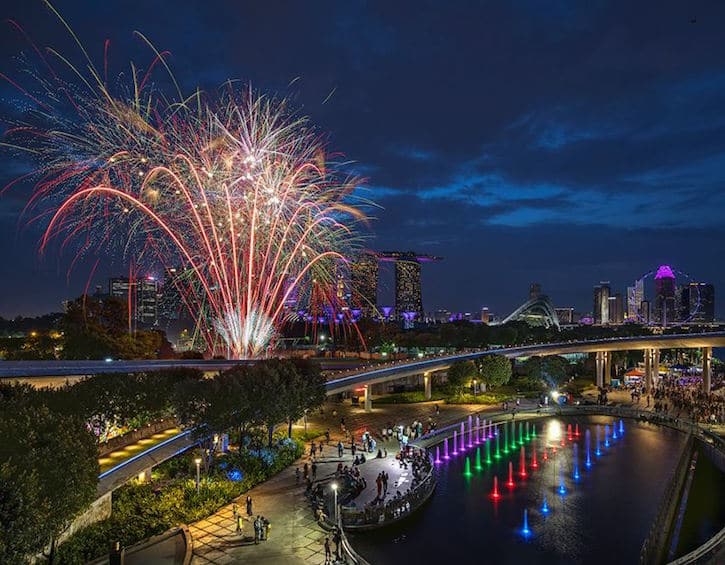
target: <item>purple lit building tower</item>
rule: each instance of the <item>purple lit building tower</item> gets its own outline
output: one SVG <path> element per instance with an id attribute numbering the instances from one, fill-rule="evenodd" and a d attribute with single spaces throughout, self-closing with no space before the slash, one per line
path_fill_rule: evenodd
<path id="1" fill-rule="evenodd" d="M 663 327 L 675 321 L 676 314 L 675 299 L 675 275 L 671 267 L 666 265 L 663 265 L 658 268 L 654 278 L 655 288 L 654 313 L 654 321 Z"/>

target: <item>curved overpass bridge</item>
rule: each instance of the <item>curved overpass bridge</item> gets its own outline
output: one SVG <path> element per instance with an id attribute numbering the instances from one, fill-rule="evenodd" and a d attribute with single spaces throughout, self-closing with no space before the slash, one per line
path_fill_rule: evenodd
<path id="1" fill-rule="evenodd" d="M 427 392 L 431 391 L 429 373 L 448 369 L 455 361 L 476 359 L 488 355 L 500 354 L 510 358 L 539 355 L 556 355 L 574 353 L 594 353 L 604 355 L 613 351 L 632 350 L 657 351 L 670 348 L 702 348 L 708 352 L 714 347 L 725 347 L 725 331 L 699 334 L 645 336 L 547 344 L 537 344 L 518 347 L 471 351 L 456 354 L 368 368 L 359 368 L 339 376 L 331 374 L 326 385 L 328 395 L 333 395 L 361 386 L 365 386 L 365 407 L 370 408 L 369 385 L 423 374 Z M 0 371 L 0 378 L 16 377 L 27 375 L 29 371 L 21 367 L 35 368 L 31 374 L 39 377 L 58 374 L 59 367 L 69 375 L 78 375 L 81 368 L 84 374 L 108 373 L 123 371 L 135 372 L 175 367 L 191 367 L 210 372 L 226 369 L 240 362 L 216 361 L 134 361 L 106 363 L 102 361 L 63 362 L 54 364 L 50 362 L 36 363 L 32 362 L 2 363 L 0 367 L 10 365 L 14 371 Z M 103 497 L 140 473 L 193 447 L 199 441 L 187 430 L 154 447 L 144 451 L 106 471 L 99 476 L 98 494 Z M 328 368 L 335 367 L 335 363 L 328 363 Z"/>

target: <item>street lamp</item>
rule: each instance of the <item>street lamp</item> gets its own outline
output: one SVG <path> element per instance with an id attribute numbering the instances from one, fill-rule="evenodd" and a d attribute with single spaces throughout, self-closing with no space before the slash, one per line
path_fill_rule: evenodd
<path id="1" fill-rule="evenodd" d="M 474 378 L 473 381 L 473 389 L 474 397 L 476 396 L 477 392 L 477 379 Z"/>
<path id="2" fill-rule="evenodd" d="M 202 461 L 200 457 L 196 457 L 194 461 L 196 465 L 196 486 L 197 494 L 199 493 L 200 487 L 200 467 L 201 461 Z"/>
<path id="3" fill-rule="evenodd" d="M 335 481 L 331 485 L 334 495 L 334 512 L 335 524 L 338 525 L 339 523 L 338 506 L 337 497 L 338 485 Z"/>

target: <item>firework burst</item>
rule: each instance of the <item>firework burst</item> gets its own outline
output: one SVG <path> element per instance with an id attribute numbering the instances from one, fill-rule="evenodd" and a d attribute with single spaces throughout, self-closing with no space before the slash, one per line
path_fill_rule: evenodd
<path id="1" fill-rule="evenodd" d="M 199 92 L 185 99 L 179 94 L 170 99 L 152 85 L 150 71 L 156 66 L 168 68 L 161 52 L 144 74 L 132 66 L 128 90 L 112 94 L 106 83 L 107 70 L 98 73 L 85 52 L 87 72 L 80 72 L 56 52 L 51 52 L 78 80 L 62 80 L 40 50 L 36 50 L 50 71 L 31 88 L 21 88 L 34 107 L 6 131 L 6 145 L 37 159 L 36 185 L 28 206 L 34 218 L 47 224 L 40 246 L 43 251 L 53 239 L 74 247 L 78 254 L 120 252 L 129 261 L 177 268 L 175 283 L 188 310 L 193 314 L 211 352 L 223 352 L 238 359 L 263 355 L 290 314 L 293 297 L 297 308 L 315 285 L 334 285 L 336 265 L 358 244 L 357 224 L 366 218 L 352 193 L 359 180 L 339 174 L 326 156 L 324 143 L 305 118 L 295 116 L 284 103 L 227 83 L 213 99 Z"/>

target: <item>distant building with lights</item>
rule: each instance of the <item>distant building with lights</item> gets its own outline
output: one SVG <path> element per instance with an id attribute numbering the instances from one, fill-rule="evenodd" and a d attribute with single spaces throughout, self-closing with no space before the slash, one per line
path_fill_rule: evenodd
<path id="1" fill-rule="evenodd" d="M 378 315 L 377 300 L 379 277 L 379 267 L 377 254 L 369 251 L 362 251 L 350 264 L 350 298 L 353 308 L 360 310 L 363 317 L 374 317 Z"/>
<path id="2" fill-rule="evenodd" d="M 144 326 L 155 326 L 158 322 L 159 288 L 158 281 L 152 276 L 135 279 L 130 279 L 126 277 L 117 277 L 109 279 L 109 295 L 126 303 L 131 320 Z"/>
<path id="3" fill-rule="evenodd" d="M 675 275 L 671 268 L 667 265 L 663 265 L 658 268 L 654 278 L 654 283 L 655 289 L 653 315 L 654 315 L 654 322 L 664 327 L 673 322 L 677 321 L 677 312 L 675 302 Z"/>
<path id="4" fill-rule="evenodd" d="M 395 313 L 398 318 L 403 320 L 406 326 L 410 326 L 415 321 L 422 321 L 424 317 L 421 283 L 421 263 L 440 261 L 441 257 L 417 254 L 413 252 L 396 252 L 386 251 L 377 253 L 379 260 L 395 263 Z"/>
<path id="5" fill-rule="evenodd" d="M 607 281 L 602 281 L 600 284 L 594 287 L 593 314 L 593 323 L 599 325 L 604 325 L 609 324 L 609 310 L 611 290 L 610 283 Z"/>

